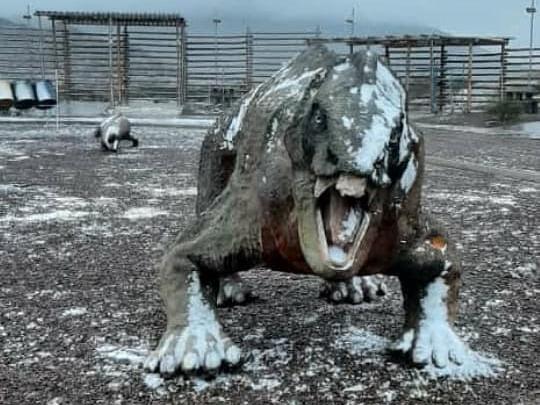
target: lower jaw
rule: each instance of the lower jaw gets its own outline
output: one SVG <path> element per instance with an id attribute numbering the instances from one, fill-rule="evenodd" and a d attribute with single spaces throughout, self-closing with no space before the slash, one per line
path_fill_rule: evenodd
<path id="1" fill-rule="evenodd" d="M 319 248 L 322 253 L 323 261 L 327 267 L 336 272 L 347 272 L 353 270 L 355 262 L 357 261 L 357 254 L 360 249 L 365 237 L 370 224 L 370 216 L 368 213 L 364 212 L 363 218 L 358 226 L 356 234 L 351 246 L 347 250 L 335 245 L 329 245 L 325 235 L 321 212 L 317 209 L 317 224 L 319 239 Z M 333 251 L 339 250 L 345 257 L 338 259 Z"/>

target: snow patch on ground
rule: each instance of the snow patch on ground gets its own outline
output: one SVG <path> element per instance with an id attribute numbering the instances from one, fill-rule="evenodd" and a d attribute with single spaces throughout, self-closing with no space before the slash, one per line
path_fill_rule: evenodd
<path id="1" fill-rule="evenodd" d="M 90 215 L 90 212 L 82 211 L 60 210 L 56 210 L 51 212 L 43 213 L 32 214 L 24 216 L 20 216 L 10 215 L 0 216 L 0 222 L 19 222 L 23 223 L 34 222 L 61 221 L 71 221 L 79 219 L 86 216 Z"/>
<path id="2" fill-rule="evenodd" d="M 498 205 L 503 205 L 516 206 L 517 202 L 515 201 L 515 197 L 511 195 L 496 197 L 492 195 L 488 192 L 484 192 L 476 191 L 477 192 L 461 193 L 440 192 L 430 193 L 427 194 L 428 198 L 432 199 L 448 201 L 448 200 L 453 201 L 459 202 L 474 203 L 480 202 L 485 203 L 490 203 Z"/>
<path id="3" fill-rule="evenodd" d="M 152 188 L 148 190 L 151 195 L 155 197 L 164 197 L 185 196 L 197 196 L 197 187 L 178 188 L 168 187 L 163 187 L 161 188 Z"/>
<path id="4" fill-rule="evenodd" d="M 68 317 L 79 316 L 87 313 L 87 308 L 83 307 L 75 307 L 66 310 L 62 312 L 61 317 Z"/>
<path id="5" fill-rule="evenodd" d="M 531 278 L 537 276 L 538 276 L 538 267 L 537 263 L 531 262 L 532 263 L 527 263 L 517 267 L 512 271 L 509 273 L 515 278 L 523 278 L 521 277 Z"/>
<path id="6" fill-rule="evenodd" d="M 144 375 L 143 383 L 144 381 L 145 386 L 152 390 L 156 389 L 164 384 L 164 380 L 159 374 L 153 373 L 148 373 Z"/>
<path id="7" fill-rule="evenodd" d="M 109 344 L 105 344 L 97 347 L 96 350 L 100 357 L 109 359 L 115 362 L 124 363 L 136 368 L 143 364 L 144 360 L 148 354 L 148 350 L 145 348 L 133 348 Z"/>
<path id="8" fill-rule="evenodd" d="M 383 352 L 388 346 L 390 342 L 387 338 L 376 335 L 369 331 L 352 326 L 351 325 L 347 331 L 336 339 L 334 345 L 338 348 L 343 348 L 347 350 L 352 354 L 357 354 L 369 352 Z"/>
<path id="9" fill-rule="evenodd" d="M 153 218 L 159 216 L 166 215 L 169 213 L 166 211 L 157 209 L 153 207 L 137 207 L 135 208 L 131 208 L 126 211 L 122 216 L 122 218 L 133 220 Z"/>

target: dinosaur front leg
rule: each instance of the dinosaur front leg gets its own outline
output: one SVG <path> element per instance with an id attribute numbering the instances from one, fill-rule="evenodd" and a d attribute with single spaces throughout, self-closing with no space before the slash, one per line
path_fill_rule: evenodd
<path id="1" fill-rule="evenodd" d="M 355 276 L 350 279 L 343 281 L 325 281 L 322 286 L 320 295 L 325 298 L 334 303 L 347 303 L 358 304 L 364 301 L 369 302 L 373 301 L 379 296 L 385 295 L 387 291 L 387 288 L 382 276 Z"/>
<path id="2" fill-rule="evenodd" d="M 448 243 L 443 235 L 434 233 L 419 241 L 417 245 L 402 254 L 396 265 L 396 271 L 400 281 L 404 299 L 405 319 L 404 331 L 400 339 L 394 344 L 393 349 L 399 352 L 411 355 L 413 362 L 420 364 L 433 364 L 439 367 L 445 367 L 450 362 L 457 364 L 463 363 L 466 352 L 465 347 L 452 328 L 457 312 L 460 277 L 459 263 L 449 258 Z"/>
<path id="3" fill-rule="evenodd" d="M 145 368 L 151 371 L 157 371 L 168 376 L 179 370 L 186 372 L 194 371 L 199 369 L 206 370 L 216 369 L 225 363 L 234 365 L 240 361 L 240 349 L 225 335 L 219 322 L 215 309 L 215 288 L 213 280 L 217 279 L 202 272 L 183 254 L 181 246 L 167 256 L 162 265 L 161 278 L 161 294 L 164 302 L 167 319 L 167 327 L 156 350 L 152 352 L 145 362 Z"/>

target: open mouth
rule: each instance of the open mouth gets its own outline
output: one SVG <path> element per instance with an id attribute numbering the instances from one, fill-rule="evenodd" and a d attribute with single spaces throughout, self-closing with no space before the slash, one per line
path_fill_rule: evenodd
<path id="1" fill-rule="evenodd" d="M 316 200 L 316 210 L 317 226 L 320 249 L 329 267 L 335 270 L 348 270 L 353 264 L 359 248 L 366 234 L 370 220 L 368 209 L 369 203 L 371 198 L 366 188 L 367 183 L 365 179 L 351 176 L 342 175 L 338 178 L 318 178 L 315 186 L 314 193 Z"/>

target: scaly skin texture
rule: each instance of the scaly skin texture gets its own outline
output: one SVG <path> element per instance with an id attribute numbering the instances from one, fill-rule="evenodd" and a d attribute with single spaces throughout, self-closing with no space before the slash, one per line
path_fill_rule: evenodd
<path id="1" fill-rule="evenodd" d="M 332 283 L 351 283 L 353 277 L 381 274 L 399 276 L 404 297 L 405 317 L 404 335 L 395 349 L 410 355 L 415 362 L 445 364 L 441 359 L 455 359 L 453 348 L 444 345 L 455 339 L 450 325 L 456 314 L 460 269 L 453 247 L 442 230 L 430 222 L 420 209 L 424 156 L 422 137 L 408 123 L 405 91 L 389 70 L 370 52 L 361 52 L 343 59 L 323 47 L 312 47 L 299 55 L 272 78 L 252 91 L 232 113 L 220 119 L 204 140 L 201 152 L 196 220 L 177 239 L 161 265 L 161 287 L 168 323 L 162 340 L 147 362 L 147 368 L 169 374 L 179 371 L 208 370 L 239 361 L 238 350 L 223 333 L 215 315 L 196 315 L 201 302 L 210 309 L 216 305 L 220 279 L 261 264 L 275 270 L 316 275 Z M 448 327 L 443 339 L 430 339 L 430 332 L 428 299 L 446 306 L 440 321 Z M 355 288 L 350 288 L 350 301 L 356 301 Z M 448 286 L 447 290 L 440 288 L 440 279 Z"/>

